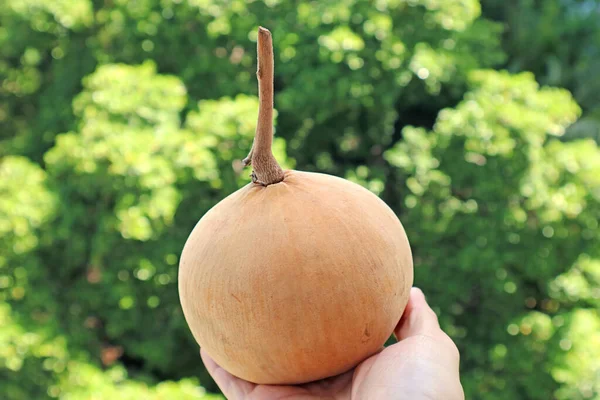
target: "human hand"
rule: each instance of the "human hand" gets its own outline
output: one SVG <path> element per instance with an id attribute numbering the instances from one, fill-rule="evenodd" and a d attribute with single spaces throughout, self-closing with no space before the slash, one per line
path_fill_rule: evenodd
<path id="1" fill-rule="evenodd" d="M 225 396 L 231 400 L 305 400 L 320 399 L 343 400 L 397 399 L 408 400 L 465 400 L 459 376 L 459 353 L 453 341 L 441 329 L 436 315 L 427 303 L 421 289 L 412 288 L 409 301 L 404 313 L 394 332 L 399 342 L 386 348 L 362 362 L 354 369 L 344 374 L 323 380 L 302 385 L 292 386 L 256 385 L 233 376 L 217 365 L 204 350 L 200 351 L 202 358 L 209 372 Z"/>

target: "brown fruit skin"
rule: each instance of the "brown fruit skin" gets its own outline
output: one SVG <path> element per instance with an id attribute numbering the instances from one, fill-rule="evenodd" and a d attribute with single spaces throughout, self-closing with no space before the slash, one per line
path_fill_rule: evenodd
<path id="1" fill-rule="evenodd" d="M 408 239 L 400 222 L 391 209 L 375 195 L 358 185 L 336 176 L 286 170 L 283 182 L 266 186 L 250 184 L 233 193 L 210 210 L 198 223 L 185 244 L 180 263 L 179 278 L 180 299 L 186 320 L 197 342 L 221 366 L 235 376 L 259 384 L 298 384 L 333 376 L 347 371 L 382 348 L 404 311 L 413 281 L 413 263 Z"/>

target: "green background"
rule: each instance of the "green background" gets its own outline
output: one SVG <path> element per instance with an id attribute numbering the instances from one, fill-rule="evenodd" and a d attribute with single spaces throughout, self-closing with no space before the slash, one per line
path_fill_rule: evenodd
<path id="1" fill-rule="evenodd" d="M 179 253 L 194 224 L 211 206 L 249 181 L 249 171 L 239 164 L 251 146 L 257 114 L 256 29 L 261 24 L 273 31 L 276 60 L 276 156 L 285 167 L 333 174 L 360 183 L 384 199 L 399 215 L 408 233 L 414 252 L 416 286 L 423 288 L 442 325 L 461 349 L 463 383 L 468 399 L 502 400 L 507 399 L 600 399 L 600 148 L 600 1 L 552 0 L 340 0 L 336 1 L 98 0 L 1 0 L 0 5 L 0 398 L 4 400 L 214 399 L 217 389 L 206 373 L 179 306 L 176 278 Z"/>

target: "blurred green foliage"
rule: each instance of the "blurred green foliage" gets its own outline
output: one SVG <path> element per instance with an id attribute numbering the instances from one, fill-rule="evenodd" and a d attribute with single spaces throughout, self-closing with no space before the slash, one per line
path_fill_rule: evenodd
<path id="1" fill-rule="evenodd" d="M 524 70 L 535 73 L 536 77 L 542 84 L 560 86 L 569 89 L 585 112 L 582 118 L 569 128 L 563 139 L 570 140 L 589 136 L 600 143 L 600 80 L 596 78 L 600 72 L 600 2 L 596 0 L 546 0 L 542 1 L 528 0 L 486 0 L 482 2 L 484 14 L 490 18 L 504 24 L 503 44 L 509 57 L 503 67 L 513 72 Z"/>
<path id="2" fill-rule="evenodd" d="M 599 1 L 467 0 L 356 0 L 305 2 L 218 0 L 3 0 L 0 9 L 0 398 L 9 400 L 50 399 L 211 399 L 216 389 L 202 365 L 179 306 L 176 281 L 179 252 L 195 223 L 212 205 L 250 180 L 240 161 L 251 147 L 257 111 L 254 40 L 259 23 L 272 29 L 276 54 L 276 156 L 286 168 L 320 171 L 352 179 L 378 194 L 397 212 L 409 233 L 415 258 L 416 284 L 424 289 L 443 326 L 461 348 L 463 383 L 469 399 L 600 399 L 600 150 L 597 145 L 600 103 L 598 85 L 600 25 Z"/>

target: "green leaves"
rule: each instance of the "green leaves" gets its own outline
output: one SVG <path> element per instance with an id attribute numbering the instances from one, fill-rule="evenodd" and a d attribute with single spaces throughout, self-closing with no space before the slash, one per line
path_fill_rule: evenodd
<path id="1" fill-rule="evenodd" d="M 255 76 L 256 26 L 265 25 L 273 32 L 276 60 L 276 112 L 275 157 L 286 167 L 330 173 L 355 181 L 382 197 L 399 214 L 410 238 L 416 266 L 416 285 L 423 288 L 446 330 L 461 347 L 462 379 L 468 398 L 492 400 L 509 398 L 564 399 L 594 398 L 600 391 L 595 382 L 599 296 L 600 151 L 595 141 L 574 139 L 595 136 L 594 45 L 598 24 L 579 2 L 520 2 L 517 9 L 495 1 L 455 0 L 353 0 L 312 2 L 246 1 L 181 0 L 106 1 L 0 1 L 0 327 L 0 397 L 12 400 L 55 398 L 210 398 L 191 376 L 213 391 L 181 312 L 177 291 L 177 265 L 181 248 L 193 226 L 214 204 L 248 182 L 250 170 L 240 164 L 252 145 L 258 107 Z"/>
<path id="2" fill-rule="evenodd" d="M 600 150 L 593 141 L 565 143 L 556 140 L 579 115 L 580 111 L 567 91 L 539 87 L 530 74 L 510 75 L 506 72 L 476 71 L 471 74 L 471 89 L 455 108 L 441 110 L 432 132 L 412 127 L 403 128 L 403 140 L 385 154 L 388 161 L 397 168 L 405 183 L 403 221 L 409 232 L 417 265 L 416 282 L 421 281 L 435 303 L 444 304 L 450 296 L 459 299 L 455 312 L 442 311 L 441 317 L 446 329 L 457 338 L 468 364 L 480 366 L 467 370 L 467 391 L 479 398 L 495 398 L 494 392 L 526 391 L 529 398 L 551 398 L 554 389 L 570 379 L 553 372 L 554 386 L 545 380 L 525 381 L 518 374 L 532 373 L 534 368 L 522 355 L 550 370 L 563 363 L 564 328 L 557 329 L 556 318 L 586 318 L 589 324 L 600 323 L 597 312 L 579 314 L 576 307 L 595 305 L 597 283 L 593 270 L 600 257 L 597 234 L 592 232 L 600 214 L 597 177 L 600 170 Z M 585 374 L 573 374 L 569 384 L 555 393 L 560 398 L 594 393 Z M 488 346 L 490 338 L 496 345 L 488 356 L 469 349 Z M 600 350 L 593 340 L 587 344 L 595 351 Z M 458 283 L 454 277 L 458 272 L 465 283 Z"/>
<path id="3" fill-rule="evenodd" d="M 174 76 L 157 75 L 155 63 L 149 61 L 139 66 L 117 65 L 106 65 L 101 67 L 92 75 L 84 79 L 85 91 L 74 101 L 74 108 L 76 115 L 91 125 L 97 120 L 101 122 L 107 120 L 115 122 L 122 122 L 128 126 L 139 127 L 150 126 L 158 128 L 177 128 L 179 124 L 179 114 L 185 105 L 187 100 L 185 88 L 180 80 Z"/>
<path id="4" fill-rule="evenodd" d="M 538 80 L 544 84 L 564 87 L 570 90 L 584 111 L 583 117 L 568 130 L 565 139 L 570 140 L 585 137 L 592 138 L 598 141 L 600 137 L 600 101 L 598 80 L 587 78 L 597 75 L 600 58 L 600 54 L 597 50 L 600 38 L 597 34 L 600 24 L 597 14 L 600 4 L 596 1 L 570 1 L 552 0 L 541 2 L 522 0 L 510 4 L 504 1 L 486 0 L 484 4 L 484 15 L 494 19 L 503 20 L 509 28 L 503 39 L 503 46 L 510 55 L 507 61 L 507 68 L 512 71 L 521 70 L 534 72 Z"/>
<path id="5" fill-rule="evenodd" d="M 158 400 L 175 398 L 185 400 L 211 400 L 222 399 L 221 396 L 207 394 L 205 390 L 197 385 L 196 380 L 184 380 L 176 382 L 164 381 L 155 386 L 150 386 L 145 383 L 128 380 L 126 371 L 122 368 L 113 368 L 107 371 L 103 371 L 93 366 L 72 363 L 72 373 L 61 382 L 61 387 L 65 389 L 60 398 L 67 400 L 75 400 L 92 397 L 101 400 L 108 400 L 116 398 L 126 400 L 133 400 L 141 398 L 152 400 Z"/>
<path id="6" fill-rule="evenodd" d="M 598 360 L 600 356 L 600 317 L 598 310 L 580 309 L 572 312 L 566 319 L 559 344 L 561 351 L 557 356 L 558 362 L 553 366 L 551 373 L 554 379 L 562 385 L 556 393 L 556 399 L 564 400 L 593 398 L 600 390 L 597 377 L 600 372 L 600 364 Z"/>
<path id="7" fill-rule="evenodd" d="M 0 160 L 0 246 L 2 246 L 4 255 L 14 254 L 19 255 L 27 252 L 37 247 L 38 243 L 37 230 L 52 218 L 56 203 L 55 195 L 46 186 L 46 173 L 40 168 L 24 157 L 11 156 Z M 0 265 L 6 265 L 6 259 Z M 35 192 L 35 196 L 30 195 Z"/>
<path id="8" fill-rule="evenodd" d="M 179 307 L 176 285 L 178 255 L 187 236 L 199 218 L 221 198 L 249 181 L 249 171 L 242 170 L 241 161 L 251 148 L 258 110 L 258 99 L 247 95 L 198 102 L 197 109 L 188 113 L 184 121 L 180 120 L 182 109 L 187 100 L 184 87 L 178 78 L 157 74 L 153 64 L 135 65 L 111 64 L 103 66 L 84 80 L 84 89 L 74 102 L 74 109 L 79 118 L 78 131 L 58 135 L 56 143 L 44 158 L 54 186 L 60 194 L 61 211 L 54 228 L 61 233 L 55 236 L 55 247 L 69 249 L 68 253 L 53 252 L 53 264 L 62 266 L 60 274 L 71 282 L 70 287 L 63 290 L 60 301 L 76 303 L 81 317 L 106 321 L 93 330 L 69 323 L 65 329 L 70 336 L 79 337 L 87 351 L 95 352 L 98 346 L 93 339 L 96 335 L 105 336 L 109 342 L 116 341 L 129 355 L 143 360 L 146 370 L 181 371 L 175 378 L 201 373 L 197 355 L 182 357 L 193 345 Z M 284 155 L 285 144 L 281 138 L 275 138 L 275 154 L 285 166 L 293 165 Z M 74 253 L 73 235 L 79 231 L 78 250 Z M 154 345 L 158 337 L 163 345 Z"/>

